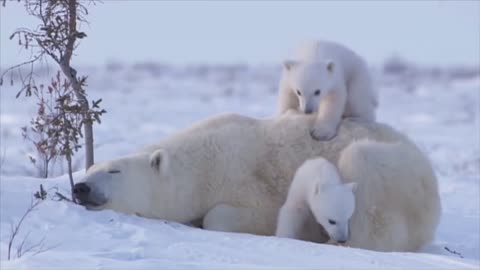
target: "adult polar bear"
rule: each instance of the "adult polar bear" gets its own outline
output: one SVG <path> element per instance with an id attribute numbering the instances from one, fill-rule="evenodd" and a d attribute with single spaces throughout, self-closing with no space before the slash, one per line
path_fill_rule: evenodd
<path id="1" fill-rule="evenodd" d="M 368 214 L 373 220 L 374 227 L 363 226 L 361 231 L 351 232 L 351 239 L 363 238 L 352 246 L 377 250 L 415 251 L 433 238 L 439 217 L 440 203 L 436 179 L 429 162 L 410 140 L 386 125 L 375 123 L 359 123 L 343 119 L 337 136 L 329 142 L 323 142 L 312 139 L 308 131 L 316 117 L 309 115 L 286 114 L 277 118 L 259 120 L 237 115 L 227 114 L 205 120 L 164 140 L 160 144 L 151 146 L 136 154 L 98 164 L 89 169 L 84 179 L 75 185 L 74 192 L 78 200 L 88 208 L 93 209 L 107 208 L 151 218 L 158 218 L 187 223 L 207 216 L 205 227 L 209 228 L 266 235 L 274 235 L 278 211 L 284 202 L 295 171 L 306 160 L 320 155 L 335 164 L 340 160 L 346 164 L 338 167 L 343 178 L 354 181 L 361 178 L 378 177 L 388 178 L 391 185 L 382 187 L 389 190 L 376 190 L 371 196 L 385 201 L 373 200 L 373 204 L 360 215 Z M 353 141 L 367 138 L 371 141 L 398 145 L 393 148 L 358 147 L 348 146 Z M 399 199 L 397 211 L 393 213 L 384 213 L 379 210 L 393 198 Z M 303 239 L 322 241 L 322 236 L 313 225 L 312 235 L 308 235 Z M 393 222 L 401 222 L 403 229 L 399 232 Z M 344 148 L 350 149 L 348 157 L 341 154 Z M 241 219 L 226 220 L 226 217 L 235 217 L 241 214 Z M 422 183 L 409 187 L 403 183 Z M 388 197 L 397 191 L 402 193 L 394 197 Z"/>

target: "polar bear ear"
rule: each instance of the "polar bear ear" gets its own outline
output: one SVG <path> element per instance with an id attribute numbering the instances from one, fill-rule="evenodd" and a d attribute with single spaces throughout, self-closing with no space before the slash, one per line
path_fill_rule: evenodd
<path id="1" fill-rule="evenodd" d="M 293 60 L 285 60 L 283 64 L 283 65 L 286 70 L 290 70 L 294 68 L 298 63 L 297 61 Z"/>
<path id="2" fill-rule="evenodd" d="M 327 61 L 327 66 L 326 64 L 327 69 L 329 72 L 333 72 L 335 67 L 335 65 L 333 61 Z"/>
<path id="3" fill-rule="evenodd" d="M 352 182 L 345 184 L 345 186 L 352 190 L 353 193 L 355 193 L 357 189 L 358 185 L 359 184 L 355 182 Z"/>
<path id="4" fill-rule="evenodd" d="M 151 154 L 149 159 L 150 163 L 150 166 L 155 170 L 160 172 L 161 171 L 165 171 L 168 166 L 168 153 L 163 149 L 158 149 Z"/>

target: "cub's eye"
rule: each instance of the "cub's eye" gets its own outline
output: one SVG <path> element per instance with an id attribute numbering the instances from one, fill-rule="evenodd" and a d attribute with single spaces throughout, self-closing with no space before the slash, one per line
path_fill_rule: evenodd
<path id="1" fill-rule="evenodd" d="M 331 219 L 328 220 L 329 224 L 334 225 L 336 224 L 336 221 L 335 221 Z"/>
<path id="2" fill-rule="evenodd" d="M 120 173 L 120 170 L 109 170 L 108 173 L 112 174 L 119 173 Z"/>
<path id="3" fill-rule="evenodd" d="M 298 96 L 301 96 L 302 95 L 300 91 L 301 90 L 297 90 L 296 92 Z"/>
<path id="4" fill-rule="evenodd" d="M 314 93 L 314 95 L 318 96 L 319 94 L 320 96 L 321 90 L 317 89 Z"/>

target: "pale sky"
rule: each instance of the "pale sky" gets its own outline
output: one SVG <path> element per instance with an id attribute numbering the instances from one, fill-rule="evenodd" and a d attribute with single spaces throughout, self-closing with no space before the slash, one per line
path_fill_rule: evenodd
<path id="1" fill-rule="evenodd" d="M 90 7 L 90 26 L 83 29 L 88 35 L 79 48 L 75 62 L 81 64 L 102 64 L 112 60 L 131 62 L 150 60 L 177 64 L 205 62 L 210 63 L 224 63 L 239 62 L 255 64 L 277 64 L 286 58 L 290 49 L 304 39 L 310 38 L 331 40 L 345 44 L 362 55 L 370 64 L 380 64 L 388 55 L 397 54 L 417 63 L 427 65 L 480 64 L 480 1 L 406 1 L 402 2 L 356 1 L 339 1 L 335 2 L 319 1 L 263 2 L 211 1 L 106 1 Z M 16 26 L 32 26 L 32 19 L 26 16 L 22 5 L 14 1 L 0 8 L 1 15 L 0 47 L 1 65 L 10 65 L 19 62 L 29 55 L 19 49 L 17 43 L 7 39 Z"/>

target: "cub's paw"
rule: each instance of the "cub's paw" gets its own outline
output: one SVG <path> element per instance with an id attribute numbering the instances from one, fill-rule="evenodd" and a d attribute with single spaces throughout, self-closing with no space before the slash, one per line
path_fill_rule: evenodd
<path id="1" fill-rule="evenodd" d="M 336 129 L 328 126 L 320 125 L 321 126 L 316 126 L 311 129 L 310 134 L 311 135 L 313 139 L 323 141 L 329 140 L 336 136 Z"/>

